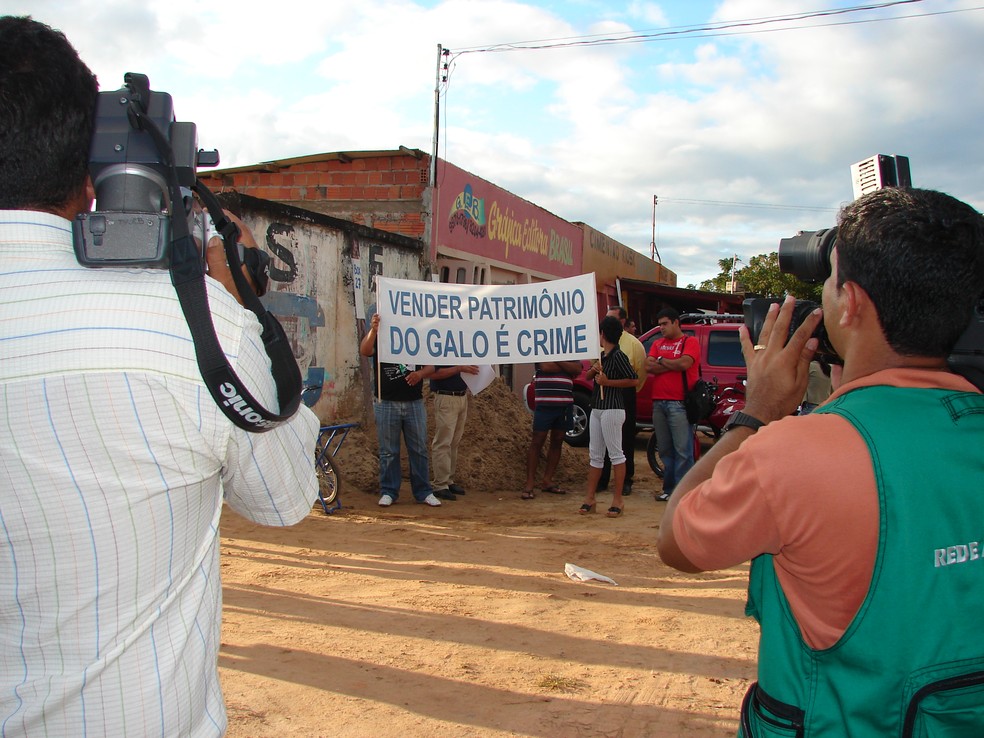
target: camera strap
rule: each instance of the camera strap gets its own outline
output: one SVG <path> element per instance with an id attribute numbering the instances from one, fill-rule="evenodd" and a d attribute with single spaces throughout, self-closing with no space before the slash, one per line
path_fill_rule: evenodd
<path id="1" fill-rule="evenodd" d="M 264 348 L 271 361 L 271 370 L 277 390 L 280 413 L 273 413 L 255 399 L 230 365 L 218 340 L 208 302 L 203 255 L 206 244 L 201 244 L 201 252 L 190 232 L 184 212 L 178 212 L 182 199 L 170 145 L 155 123 L 131 102 L 129 113 L 134 124 L 151 135 L 167 165 L 171 203 L 172 239 L 170 259 L 171 280 L 191 334 L 201 377 L 219 408 L 238 428 L 255 433 L 268 431 L 287 421 L 296 413 L 301 401 L 302 383 L 300 371 L 283 328 L 274 316 L 264 307 L 243 276 L 235 238 L 239 231 L 224 215 L 216 198 L 199 180 L 194 187 L 221 233 L 233 279 L 246 307 L 255 314 L 261 325 Z"/>

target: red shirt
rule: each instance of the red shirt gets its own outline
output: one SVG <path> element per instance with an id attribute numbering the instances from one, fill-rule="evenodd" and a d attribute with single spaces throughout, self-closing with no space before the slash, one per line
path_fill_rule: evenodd
<path id="1" fill-rule="evenodd" d="M 699 378 L 699 342 L 696 337 L 684 335 L 676 339 L 658 338 L 650 348 L 649 355 L 655 359 L 661 356 L 665 359 L 678 359 L 684 354 L 693 358 L 693 363 L 687 371 L 687 387 L 691 389 Z M 684 389 L 681 371 L 668 371 L 655 375 L 652 387 L 652 400 L 675 400 L 682 401 L 684 396 Z"/>

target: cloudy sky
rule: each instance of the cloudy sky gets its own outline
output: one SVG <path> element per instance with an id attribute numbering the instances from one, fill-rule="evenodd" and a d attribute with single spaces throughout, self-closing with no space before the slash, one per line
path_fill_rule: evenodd
<path id="1" fill-rule="evenodd" d="M 585 222 L 648 255 L 654 231 L 659 256 L 683 286 L 716 276 L 718 259 L 774 252 L 779 238 L 833 224 L 837 208 L 853 198 L 849 165 L 878 153 L 907 155 L 914 185 L 947 191 L 981 209 L 984 205 L 984 138 L 980 130 L 984 115 L 984 2 L 977 0 L 840 1 L 706 0 L 542 0 L 533 3 L 498 0 L 262 0 L 201 0 L 195 3 L 121 0 L 0 0 L 0 12 L 31 15 L 65 32 L 108 91 L 119 87 L 127 70 L 149 75 L 152 88 L 173 94 L 178 119 L 196 122 L 201 147 L 219 149 L 225 167 L 324 152 L 411 147 L 433 151 L 438 44 L 450 51 L 439 103 L 439 156 L 571 220 Z"/>

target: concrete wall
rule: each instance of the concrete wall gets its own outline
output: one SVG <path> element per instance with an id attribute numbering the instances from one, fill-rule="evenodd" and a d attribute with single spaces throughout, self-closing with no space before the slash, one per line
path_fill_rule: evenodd
<path id="1" fill-rule="evenodd" d="M 430 278 L 422 243 L 418 241 L 300 209 L 247 196 L 223 196 L 224 205 L 237 212 L 252 231 L 260 247 L 270 255 L 270 288 L 262 301 L 284 326 L 299 364 L 306 389 L 304 399 L 324 423 L 365 420 L 371 393 L 366 361 L 361 360 L 358 349 L 364 328 L 357 319 L 356 301 L 360 303 L 359 315 L 375 302 L 374 275 L 417 280 Z"/>

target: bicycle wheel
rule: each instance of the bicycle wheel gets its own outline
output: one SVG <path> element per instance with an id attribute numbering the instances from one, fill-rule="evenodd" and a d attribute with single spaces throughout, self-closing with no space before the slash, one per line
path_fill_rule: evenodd
<path id="1" fill-rule="evenodd" d="M 647 458 L 651 468 L 658 478 L 663 479 L 664 473 L 663 464 L 659 455 L 656 433 L 654 431 L 650 436 L 647 445 Z"/>
<path id="2" fill-rule="evenodd" d="M 319 497 L 324 510 L 328 513 L 328 506 L 336 502 L 340 489 L 340 477 L 336 464 L 329 450 L 320 444 L 316 451 L 316 460 L 315 464 L 319 485 Z"/>

